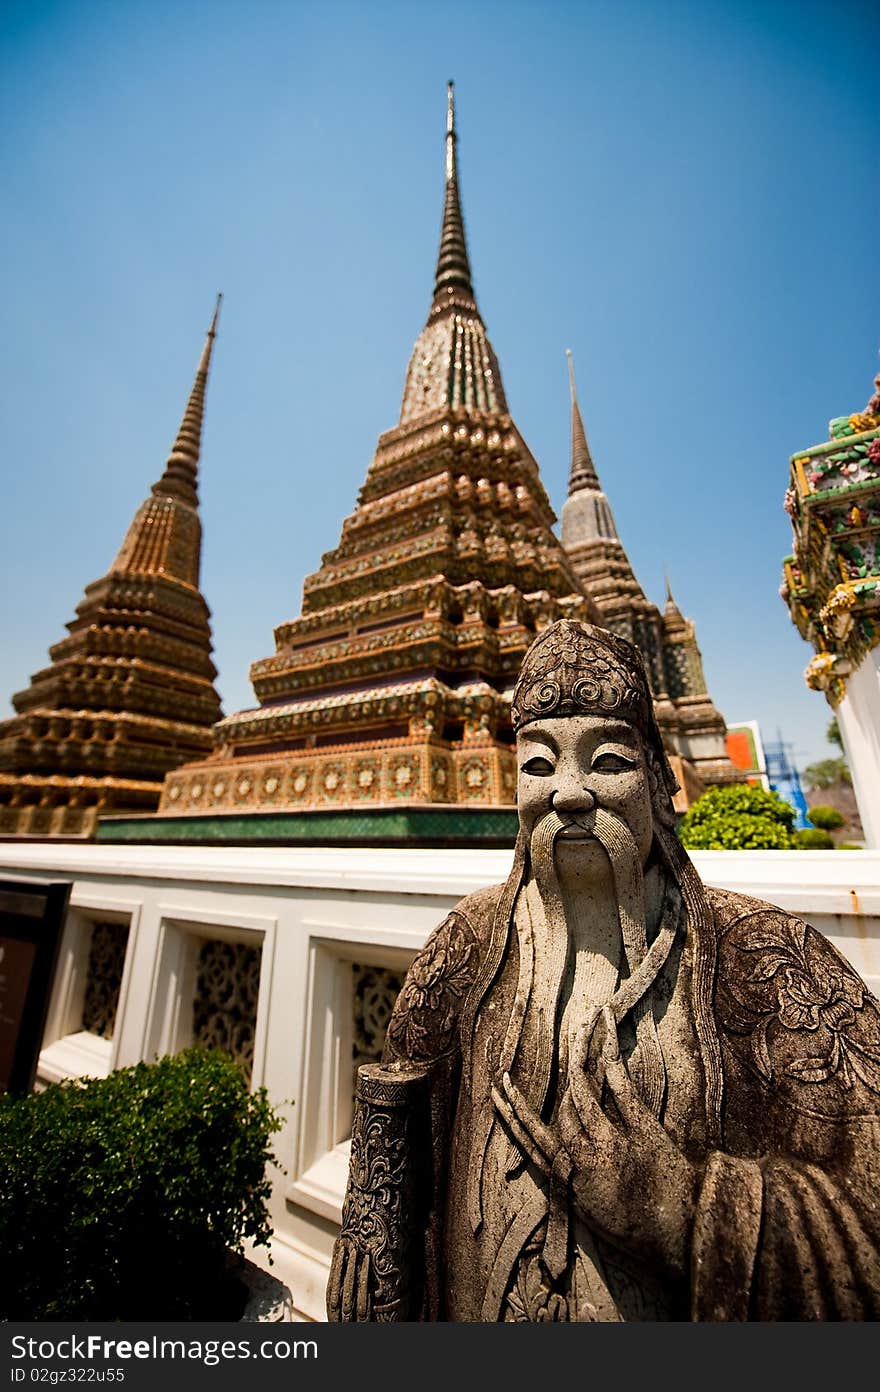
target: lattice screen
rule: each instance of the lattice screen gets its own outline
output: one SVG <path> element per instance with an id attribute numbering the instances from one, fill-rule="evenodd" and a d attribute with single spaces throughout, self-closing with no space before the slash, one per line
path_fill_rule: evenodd
<path id="1" fill-rule="evenodd" d="M 129 931 L 129 925 L 112 922 L 96 922 L 93 926 L 86 975 L 86 982 L 82 1014 L 82 1029 L 107 1039 L 113 1037 Z"/>
<path id="2" fill-rule="evenodd" d="M 196 990 L 193 1005 L 193 1042 L 206 1047 L 218 1047 L 229 1053 L 241 1064 L 249 1079 L 253 1065 L 255 1030 L 261 959 L 261 948 L 223 940 L 206 940 L 199 953 Z"/>
<path id="3" fill-rule="evenodd" d="M 404 981 L 405 971 L 352 963 L 353 1011 L 353 1057 L 352 1088 L 360 1064 L 380 1061 L 388 1023 L 397 997 Z"/>

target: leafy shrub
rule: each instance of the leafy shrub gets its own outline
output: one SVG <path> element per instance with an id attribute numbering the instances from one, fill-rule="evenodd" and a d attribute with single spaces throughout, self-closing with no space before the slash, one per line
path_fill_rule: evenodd
<path id="1" fill-rule="evenodd" d="M 753 785 L 735 785 L 710 789 L 693 804 L 682 820 L 679 830 L 680 839 L 687 849 L 793 849 L 795 844 L 792 828 L 796 813 L 793 807 L 774 793 Z"/>
<path id="2" fill-rule="evenodd" d="M 819 850 L 834 849 L 834 842 L 829 832 L 819 828 L 806 828 L 795 831 L 795 838 L 797 849 L 815 849 Z"/>
<path id="3" fill-rule="evenodd" d="M 819 805 L 809 808 L 807 815 L 813 827 L 822 829 L 829 832 L 839 828 L 845 824 L 845 818 L 836 808 L 824 805 Z"/>
<path id="4" fill-rule="evenodd" d="M 245 1237 L 268 1245 L 269 1139 L 282 1125 L 263 1088 L 252 1094 L 237 1064 L 220 1052 L 190 1049 L 174 1057 L 119 1070 L 102 1079 L 71 1080 L 22 1098 L 0 1096 L 0 1318 L 9 1320 L 233 1319 L 230 1302 L 240 1300 L 241 1284 L 229 1274 L 228 1253 L 241 1253 Z"/>
<path id="5" fill-rule="evenodd" d="M 841 842 L 837 844 L 836 850 L 860 850 L 865 849 L 861 843 L 851 842 Z"/>

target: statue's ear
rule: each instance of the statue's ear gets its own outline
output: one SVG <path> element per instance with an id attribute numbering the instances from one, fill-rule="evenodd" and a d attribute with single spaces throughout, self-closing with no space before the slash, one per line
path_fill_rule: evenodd
<path id="1" fill-rule="evenodd" d="M 672 792 L 678 789 L 671 771 L 665 758 L 662 764 L 654 748 L 648 741 L 643 739 L 643 747 L 649 780 L 652 809 L 655 821 L 659 826 L 668 830 L 675 827 L 675 814 L 672 802 Z"/>

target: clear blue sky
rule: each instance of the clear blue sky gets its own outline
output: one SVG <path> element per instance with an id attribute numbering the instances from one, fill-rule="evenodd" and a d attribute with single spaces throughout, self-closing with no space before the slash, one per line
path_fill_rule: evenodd
<path id="1" fill-rule="evenodd" d="M 379 433 L 396 424 L 407 359 L 429 306 L 441 211 L 446 79 L 456 79 L 461 187 L 478 301 L 499 358 L 511 411 L 536 457 L 557 512 L 566 496 L 569 424 L 565 348 L 572 347 L 591 448 L 629 555 L 648 595 L 662 604 L 665 567 L 682 610 L 695 619 L 710 689 L 729 722 L 757 717 L 768 739 L 780 728 L 801 763 L 833 753 L 823 734 L 831 711 L 801 678 L 809 656 L 776 592 L 791 533 L 782 506 L 791 452 L 826 438 L 828 418 L 864 408 L 878 367 L 878 50 L 880 14 L 875 4 L 715 0 L 585 0 L 581 3 L 353 3 L 6 0 L 0 12 L 0 263 L 3 484 L 0 691 L 4 711 L 63 633 L 86 584 L 108 569 L 134 511 L 164 466 L 191 384 L 217 289 L 226 295 L 208 398 L 202 466 L 203 590 L 212 612 L 219 689 L 227 712 L 253 704 L 248 664 L 274 651 L 273 627 L 299 613 L 303 579 L 337 543 L 342 518 L 352 510 Z"/>

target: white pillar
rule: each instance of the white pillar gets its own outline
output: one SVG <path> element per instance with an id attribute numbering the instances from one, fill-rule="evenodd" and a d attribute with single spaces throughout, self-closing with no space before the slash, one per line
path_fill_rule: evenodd
<path id="1" fill-rule="evenodd" d="M 854 791 L 865 836 L 865 846 L 869 848 L 880 847 L 880 647 L 876 647 L 864 658 L 859 666 L 846 680 L 846 694 L 836 711 L 845 753 L 851 771 Z"/>

